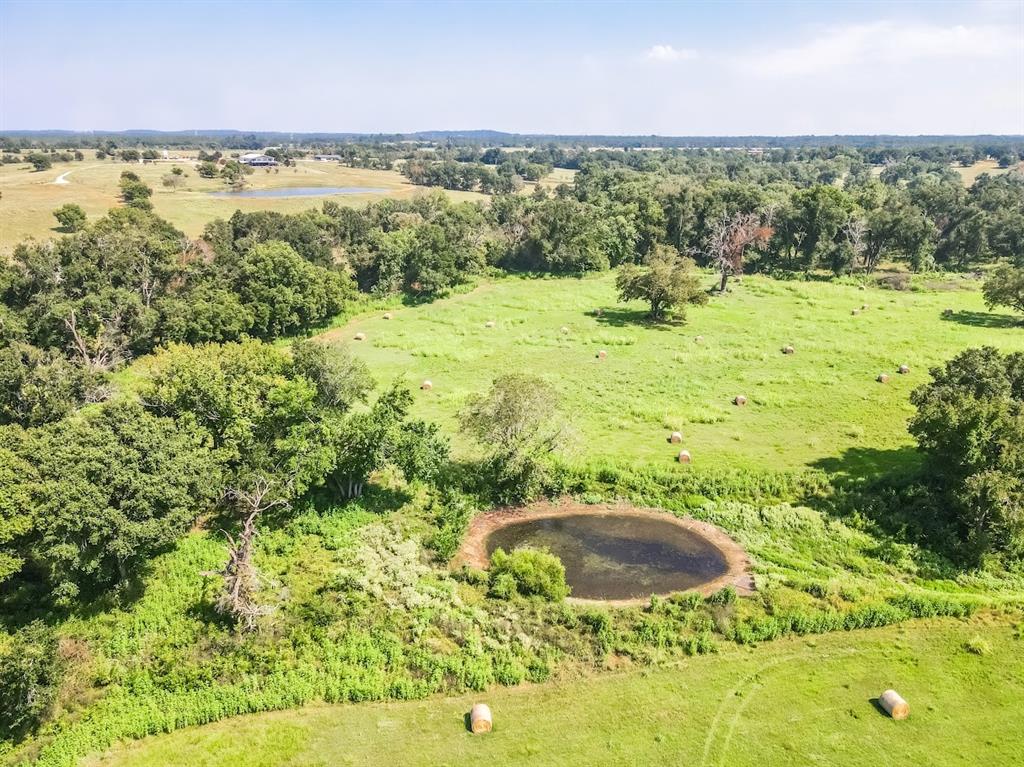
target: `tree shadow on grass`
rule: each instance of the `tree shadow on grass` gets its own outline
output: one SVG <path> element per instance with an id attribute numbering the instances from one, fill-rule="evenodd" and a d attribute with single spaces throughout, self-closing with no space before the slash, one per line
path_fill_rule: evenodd
<path id="1" fill-rule="evenodd" d="M 975 327 L 992 328 L 1019 328 L 1024 327 L 1024 319 L 1012 315 L 963 310 L 943 315 L 942 320 Z"/>
<path id="2" fill-rule="evenodd" d="M 868 553 L 876 558 L 896 564 L 908 557 L 912 560 L 920 577 L 940 579 L 954 577 L 960 571 L 949 547 L 953 533 L 941 525 L 936 513 L 937 496 L 928 483 L 921 454 L 912 447 L 889 449 L 855 447 L 844 451 L 840 456 L 821 459 L 812 465 L 828 474 L 828 486 L 808 491 L 800 500 L 803 504 L 869 533 L 878 542 Z"/>
<path id="3" fill-rule="evenodd" d="M 872 480 L 893 472 L 907 473 L 918 469 L 921 465 L 921 455 L 914 447 L 908 446 L 894 449 L 883 449 L 863 447 L 853 447 L 843 451 L 841 455 L 823 458 L 813 463 L 812 467 L 826 472 L 834 482 L 838 480 L 843 482 Z"/>
<path id="4" fill-rule="evenodd" d="M 599 324 L 612 327 L 624 327 L 641 326 L 658 330 L 669 330 L 683 326 L 686 322 L 682 318 L 671 317 L 661 320 L 652 320 L 646 310 L 610 308 L 612 309 L 604 309 L 599 315 L 595 312 L 589 312 L 595 318 Z"/>

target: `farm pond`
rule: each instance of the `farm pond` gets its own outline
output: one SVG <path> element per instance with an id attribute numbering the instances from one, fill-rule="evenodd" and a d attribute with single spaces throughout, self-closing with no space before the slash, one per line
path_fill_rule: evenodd
<path id="1" fill-rule="evenodd" d="M 717 581 L 729 573 L 730 565 L 724 552 L 700 532 L 680 524 L 678 520 L 667 515 L 642 515 L 624 512 L 596 514 L 584 513 L 520 519 L 494 529 L 486 538 L 485 546 L 488 557 L 498 548 L 508 551 L 525 546 L 547 550 L 562 560 L 572 597 L 579 599 L 621 601 L 692 589 Z"/>

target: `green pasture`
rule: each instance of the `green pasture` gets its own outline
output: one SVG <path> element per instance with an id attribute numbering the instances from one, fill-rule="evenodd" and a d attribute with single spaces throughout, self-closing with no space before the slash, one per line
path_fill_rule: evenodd
<path id="1" fill-rule="evenodd" d="M 759 469 L 816 466 L 835 472 L 866 473 L 915 460 L 905 423 L 913 411 L 908 394 L 928 378 L 928 370 L 967 347 L 989 344 L 1008 350 L 1024 350 L 1024 330 L 1010 314 L 987 312 L 975 281 L 957 278 L 919 282 L 914 290 L 900 291 L 839 282 L 783 281 L 750 276 L 704 307 L 688 308 L 685 322 L 647 323 L 643 303 L 618 304 L 612 273 L 579 279 L 514 277 L 487 282 L 467 293 L 431 303 L 390 309 L 393 319 L 385 319 L 383 310 L 361 315 L 322 336 L 330 344 L 348 344 L 384 382 L 400 376 L 416 387 L 429 378 L 433 390 L 418 392 L 417 412 L 457 432 L 456 414 L 470 395 L 485 391 L 496 376 L 509 372 L 531 372 L 549 381 L 563 397 L 563 409 L 577 433 L 574 453 L 582 460 L 597 458 L 670 465 L 680 448 L 667 443 L 668 434 L 678 429 L 697 466 L 735 465 Z M 745 408 L 732 404 L 736 394 L 749 398 Z M 896 374 L 901 363 L 911 366 L 909 375 Z M 796 354 L 784 355 L 781 350 L 791 343 Z M 888 384 L 875 381 L 882 373 L 890 375 Z M 457 448 L 470 449 L 456 434 Z M 354 341 L 356 332 L 366 333 L 366 340 Z"/>

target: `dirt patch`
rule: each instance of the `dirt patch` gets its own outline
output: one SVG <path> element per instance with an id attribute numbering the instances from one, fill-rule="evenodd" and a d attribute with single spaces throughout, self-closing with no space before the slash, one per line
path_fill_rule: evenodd
<path id="1" fill-rule="evenodd" d="M 743 548 L 721 529 L 711 524 L 688 517 L 678 517 L 666 511 L 650 508 L 639 508 L 625 503 L 592 505 L 579 503 L 567 497 L 553 502 L 543 502 L 521 507 L 503 508 L 480 514 L 473 518 L 461 547 L 451 563 L 454 570 L 466 566 L 485 569 L 490 565 L 486 546 L 489 536 L 498 529 L 522 521 L 575 515 L 602 516 L 620 516 L 625 514 L 671 522 L 703 538 L 721 552 L 728 568 L 724 574 L 691 590 L 706 596 L 731 584 L 741 596 L 753 593 L 755 586 L 751 571 L 751 562 Z M 617 606 L 633 606 L 646 604 L 650 598 L 615 600 L 595 600 L 570 597 L 569 601 L 584 604 L 599 604 Z"/>

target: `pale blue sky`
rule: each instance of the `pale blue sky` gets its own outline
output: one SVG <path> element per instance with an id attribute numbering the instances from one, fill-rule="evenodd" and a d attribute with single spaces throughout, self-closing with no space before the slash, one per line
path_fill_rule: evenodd
<path id="1" fill-rule="evenodd" d="M 732 2 L 706 3 L 376 2 L 64 2 L 0 0 L 0 129 L 124 129 L 128 128 L 386 132 L 487 128 L 517 132 L 692 135 L 879 133 L 1024 133 L 1024 0 L 981 2 Z"/>

